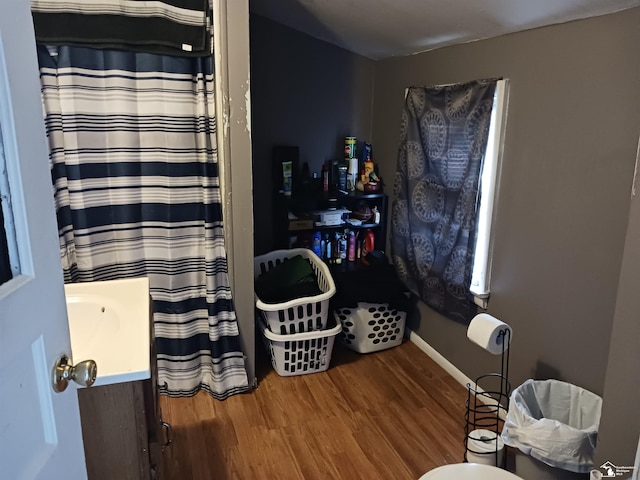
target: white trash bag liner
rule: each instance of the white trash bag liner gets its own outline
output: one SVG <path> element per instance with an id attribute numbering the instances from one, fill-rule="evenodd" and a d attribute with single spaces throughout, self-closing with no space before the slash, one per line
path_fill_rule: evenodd
<path id="1" fill-rule="evenodd" d="M 588 473 L 593 467 L 593 455 L 596 443 L 601 411 L 602 399 L 593 393 L 574 385 L 556 380 L 537 381 L 529 379 L 512 392 L 502 435 L 504 444 L 517 448 L 522 452 L 550 466 L 578 473 Z"/>

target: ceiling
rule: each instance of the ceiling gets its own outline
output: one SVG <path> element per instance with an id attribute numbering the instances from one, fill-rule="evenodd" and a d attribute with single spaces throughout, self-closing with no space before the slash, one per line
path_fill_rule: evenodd
<path id="1" fill-rule="evenodd" d="M 498 36 L 518 31 L 611 13 L 640 5 L 640 0 L 250 0 L 250 11 L 322 40 L 375 60 L 396 56 L 401 56 L 439 48 L 444 46 Z"/>

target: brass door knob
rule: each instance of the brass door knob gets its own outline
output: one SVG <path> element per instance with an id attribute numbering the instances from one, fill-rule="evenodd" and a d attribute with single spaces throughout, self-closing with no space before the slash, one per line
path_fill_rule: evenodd
<path id="1" fill-rule="evenodd" d="M 53 388 L 55 392 L 61 392 L 66 389 L 70 379 L 82 386 L 89 387 L 94 384 L 97 374 L 97 366 L 95 360 L 86 360 L 73 366 L 69 357 L 63 354 L 57 361 L 53 370 Z"/>

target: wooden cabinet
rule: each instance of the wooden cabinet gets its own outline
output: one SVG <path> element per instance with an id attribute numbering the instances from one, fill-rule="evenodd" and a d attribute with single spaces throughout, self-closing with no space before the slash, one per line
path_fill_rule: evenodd
<path id="1" fill-rule="evenodd" d="M 371 229 L 375 236 L 375 249 L 380 250 L 386 250 L 388 201 L 388 196 L 383 193 L 365 193 L 357 191 L 346 194 L 339 192 L 320 192 L 313 190 L 309 190 L 296 193 L 292 196 L 277 194 L 274 200 L 275 210 L 275 232 L 276 248 L 306 247 L 310 249 L 312 233 L 319 230 L 322 235 L 329 234 L 347 229 L 362 232 Z M 324 226 L 318 226 L 314 219 L 313 212 L 322 211 L 331 208 L 344 208 L 355 212 L 365 207 L 371 209 L 375 207 L 380 214 L 380 220 L 377 224 L 371 219 L 358 226 L 352 225 L 345 222 L 338 225 Z"/>
<path id="2" fill-rule="evenodd" d="M 87 470 L 89 480 L 133 480 L 160 479 L 162 466 L 161 452 L 162 448 L 162 422 L 157 390 L 157 374 L 155 349 L 150 347 L 151 367 L 150 379 L 79 389 L 78 393 Z"/>

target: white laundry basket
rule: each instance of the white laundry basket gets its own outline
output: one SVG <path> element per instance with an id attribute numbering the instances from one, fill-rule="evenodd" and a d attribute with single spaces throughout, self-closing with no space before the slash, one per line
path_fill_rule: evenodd
<path id="1" fill-rule="evenodd" d="M 376 303 L 358 302 L 357 308 L 345 307 L 337 309 L 333 313 L 342 324 L 342 332 L 341 341 L 347 347 L 359 353 L 369 353 L 392 348 L 402 343 L 405 329 L 406 317 L 406 312 L 391 308 L 387 303 Z"/>
<path id="2" fill-rule="evenodd" d="M 258 319 L 259 324 L 265 344 L 270 354 L 273 367 L 280 376 L 291 376 L 321 372 L 327 370 L 330 364 L 335 338 L 341 332 L 341 325 L 338 321 L 335 327 L 325 330 L 282 335 L 276 334 L 269 330 L 262 319 Z"/>
<path id="3" fill-rule="evenodd" d="M 254 258 L 254 280 L 283 262 L 298 255 L 306 259 L 310 264 L 317 278 L 318 286 L 322 293 L 314 296 L 299 298 L 281 303 L 265 303 L 254 293 L 256 306 L 260 311 L 267 325 L 272 332 L 282 335 L 313 331 L 326 329 L 329 309 L 329 300 L 336 292 L 335 284 L 328 267 L 313 251 L 304 248 L 277 250 Z"/>

